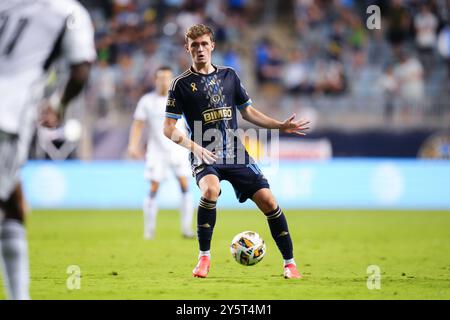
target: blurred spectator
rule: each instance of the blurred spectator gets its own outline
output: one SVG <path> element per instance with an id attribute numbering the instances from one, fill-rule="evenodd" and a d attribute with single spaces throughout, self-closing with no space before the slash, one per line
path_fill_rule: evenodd
<path id="1" fill-rule="evenodd" d="M 340 60 L 340 47 L 330 47 L 326 60 L 322 60 L 317 63 L 316 67 L 313 72 L 317 74 L 316 79 L 314 86 L 316 92 L 319 92 L 327 94 L 340 94 L 344 92 L 346 88 L 346 81 L 343 63 Z"/>
<path id="2" fill-rule="evenodd" d="M 269 45 L 269 40 L 265 38 L 264 38 L 257 43 L 255 47 L 255 61 L 256 73 L 258 82 L 259 84 L 262 80 L 262 76 L 261 71 L 262 66 L 268 63 L 269 57 L 268 49 Z"/>
<path id="3" fill-rule="evenodd" d="M 257 61 L 257 76 L 259 84 L 263 85 L 269 83 L 276 84 L 280 82 L 282 76 L 283 68 L 283 61 L 280 52 L 280 48 L 270 40 L 264 38 L 257 47 L 256 55 Z"/>
<path id="4" fill-rule="evenodd" d="M 141 53 L 143 62 L 142 63 L 141 76 L 142 74 L 142 83 L 144 91 L 149 91 L 154 88 L 154 75 L 159 66 L 165 62 L 158 52 L 159 47 L 156 39 L 148 39 L 143 45 L 143 49 Z"/>
<path id="5" fill-rule="evenodd" d="M 333 50 L 336 51 L 341 50 L 345 43 L 346 37 L 346 27 L 343 21 L 339 20 L 338 20 L 333 23 L 331 32 L 330 37 L 330 41 L 328 45 L 328 49 L 329 51 Z"/>
<path id="6" fill-rule="evenodd" d="M 315 28 L 323 20 L 324 16 L 324 10 L 322 10 L 318 1 L 310 0 L 295 0 L 295 8 L 296 28 L 297 32 L 301 35 L 307 34 L 310 30 Z"/>
<path id="7" fill-rule="evenodd" d="M 335 94 L 339 94 L 344 92 L 346 88 L 345 78 L 344 73 L 344 67 L 341 61 L 337 59 L 331 59 L 328 63 L 327 67 L 326 76 L 326 81 L 324 85 L 322 82 L 320 89 L 326 93 Z"/>
<path id="8" fill-rule="evenodd" d="M 394 66 L 394 75 L 398 85 L 399 96 L 402 101 L 402 108 L 404 112 L 409 115 L 416 112 L 419 105 L 424 102 L 425 93 L 424 90 L 424 73 L 423 68 L 419 60 L 409 55 L 403 50 L 398 53 L 399 62 Z"/>
<path id="9" fill-rule="evenodd" d="M 176 18 L 176 21 L 179 27 L 180 37 L 184 38 L 184 34 L 188 27 L 192 25 L 204 22 L 205 16 L 205 9 L 204 11 L 205 6 L 204 5 L 206 1 L 202 0 L 186 0 L 183 6 L 183 10 L 180 10 Z"/>
<path id="10" fill-rule="evenodd" d="M 96 108 L 95 113 L 98 118 L 102 118 L 106 117 L 113 103 L 116 89 L 116 75 L 113 69 L 109 68 L 108 63 L 105 59 L 99 59 L 97 63 L 92 70 L 91 75 L 90 84 L 90 94 L 95 97 L 94 105 Z"/>
<path id="11" fill-rule="evenodd" d="M 385 100 L 384 109 L 384 118 L 387 120 L 391 120 L 393 115 L 394 107 L 394 101 L 396 94 L 398 91 L 398 83 L 394 75 L 394 69 L 392 65 L 388 65 L 385 69 L 384 73 L 378 81 L 377 84 L 381 89 Z"/>
<path id="12" fill-rule="evenodd" d="M 418 49 L 420 59 L 424 67 L 427 74 L 433 67 L 434 55 L 434 49 L 436 44 L 437 36 L 436 34 L 438 26 L 438 20 L 436 16 L 432 13 L 430 8 L 428 4 L 424 3 L 421 7 L 420 12 L 415 16 L 414 20 L 414 24 L 416 35 L 415 41 Z"/>
<path id="13" fill-rule="evenodd" d="M 308 75 L 310 71 L 305 59 L 304 55 L 300 49 L 296 48 L 290 52 L 289 59 L 284 68 L 283 77 L 283 82 L 288 92 L 293 94 L 310 93 L 314 92 L 314 88 L 311 83 Z"/>
<path id="14" fill-rule="evenodd" d="M 116 73 L 117 79 L 117 93 L 119 100 L 119 106 L 123 111 L 127 112 L 131 112 L 133 109 L 137 100 L 142 93 L 142 87 L 138 84 L 139 76 L 139 71 L 135 67 L 134 62 L 130 54 L 124 52 L 119 55 L 117 69 Z"/>
<path id="15" fill-rule="evenodd" d="M 446 25 L 441 31 L 439 34 L 438 41 L 438 48 L 439 52 L 442 57 L 446 62 L 447 66 L 447 80 L 450 81 L 450 21 L 448 21 Z"/>
<path id="16" fill-rule="evenodd" d="M 248 1 L 246 0 L 228 0 L 228 6 L 231 13 L 243 14 Z"/>
<path id="17" fill-rule="evenodd" d="M 362 22 L 360 18 L 354 15 L 350 15 L 349 18 L 349 24 L 351 28 L 350 29 L 349 40 L 348 40 L 351 47 L 354 51 L 358 51 L 360 50 L 365 46 L 366 42 L 366 31 L 365 26 Z"/>
<path id="18" fill-rule="evenodd" d="M 223 59 L 223 65 L 231 67 L 236 70 L 236 71 L 239 75 L 241 72 L 241 59 L 236 47 L 237 46 L 231 46 L 224 52 Z"/>
<path id="19" fill-rule="evenodd" d="M 407 9 L 404 5 L 402 0 L 393 0 L 387 14 L 388 30 L 387 34 L 389 42 L 393 45 L 395 50 L 396 50 L 407 40 L 410 28 L 411 18 Z"/>

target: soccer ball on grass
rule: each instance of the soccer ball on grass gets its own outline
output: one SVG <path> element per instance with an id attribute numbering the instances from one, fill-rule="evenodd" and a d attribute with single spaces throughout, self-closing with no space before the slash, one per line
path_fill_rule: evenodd
<path id="1" fill-rule="evenodd" d="M 233 257 L 239 264 L 247 266 L 254 265 L 262 260 L 266 252 L 266 246 L 264 240 L 260 237 L 258 233 L 251 231 L 245 231 L 236 235 L 233 239 L 230 248 Z"/>

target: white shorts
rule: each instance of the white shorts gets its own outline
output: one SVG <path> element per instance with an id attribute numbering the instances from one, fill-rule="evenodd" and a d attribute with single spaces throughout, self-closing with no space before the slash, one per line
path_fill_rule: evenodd
<path id="1" fill-rule="evenodd" d="M 152 159 L 152 161 L 147 161 L 146 164 L 144 176 L 146 180 L 150 181 L 161 182 L 168 178 L 171 172 L 177 177 L 186 177 L 191 176 L 192 173 L 190 165 L 187 157 L 183 157 L 179 159 Z"/>
<path id="2" fill-rule="evenodd" d="M 20 182 L 20 169 L 24 161 L 19 144 L 19 139 L 17 136 L 8 134 L 0 131 L 0 200 L 4 201 L 8 200 L 19 182 Z"/>

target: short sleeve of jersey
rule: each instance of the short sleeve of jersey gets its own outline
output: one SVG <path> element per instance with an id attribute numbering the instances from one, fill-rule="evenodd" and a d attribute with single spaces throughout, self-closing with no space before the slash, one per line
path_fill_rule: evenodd
<path id="1" fill-rule="evenodd" d="M 252 104 L 252 101 L 249 96 L 246 90 L 242 84 L 240 79 L 234 70 L 233 69 L 233 73 L 235 78 L 235 99 L 236 107 L 240 110 L 242 110 Z"/>
<path id="2" fill-rule="evenodd" d="M 66 24 L 66 29 L 62 44 L 63 54 L 71 64 L 76 64 L 84 62 L 93 62 L 96 58 L 96 53 L 94 39 L 94 29 L 88 12 L 84 7 L 77 3 L 73 3 L 70 9 L 70 14 L 67 19 Z"/>
<path id="3" fill-rule="evenodd" d="M 142 97 L 139 101 L 137 105 L 136 109 L 133 116 L 135 120 L 147 121 L 147 115 L 145 105 L 146 101 L 145 97 Z"/>
<path id="4" fill-rule="evenodd" d="M 172 84 L 172 85 L 169 91 L 166 107 L 166 117 L 170 118 L 179 119 L 181 118 L 183 113 L 182 102 L 180 98 L 180 95 L 178 91 L 179 90 L 176 86 L 176 84 Z"/>

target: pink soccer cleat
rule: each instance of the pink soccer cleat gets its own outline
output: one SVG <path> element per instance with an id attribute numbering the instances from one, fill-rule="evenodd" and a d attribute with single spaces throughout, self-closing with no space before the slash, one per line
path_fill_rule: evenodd
<path id="1" fill-rule="evenodd" d="M 193 271 L 193 275 L 194 277 L 205 278 L 207 277 L 210 267 L 210 258 L 207 256 L 201 256 L 196 266 Z"/>
<path id="2" fill-rule="evenodd" d="M 303 278 L 297 269 L 295 264 L 291 263 L 284 266 L 284 278 L 289 279 L 290 279 Z"/>

